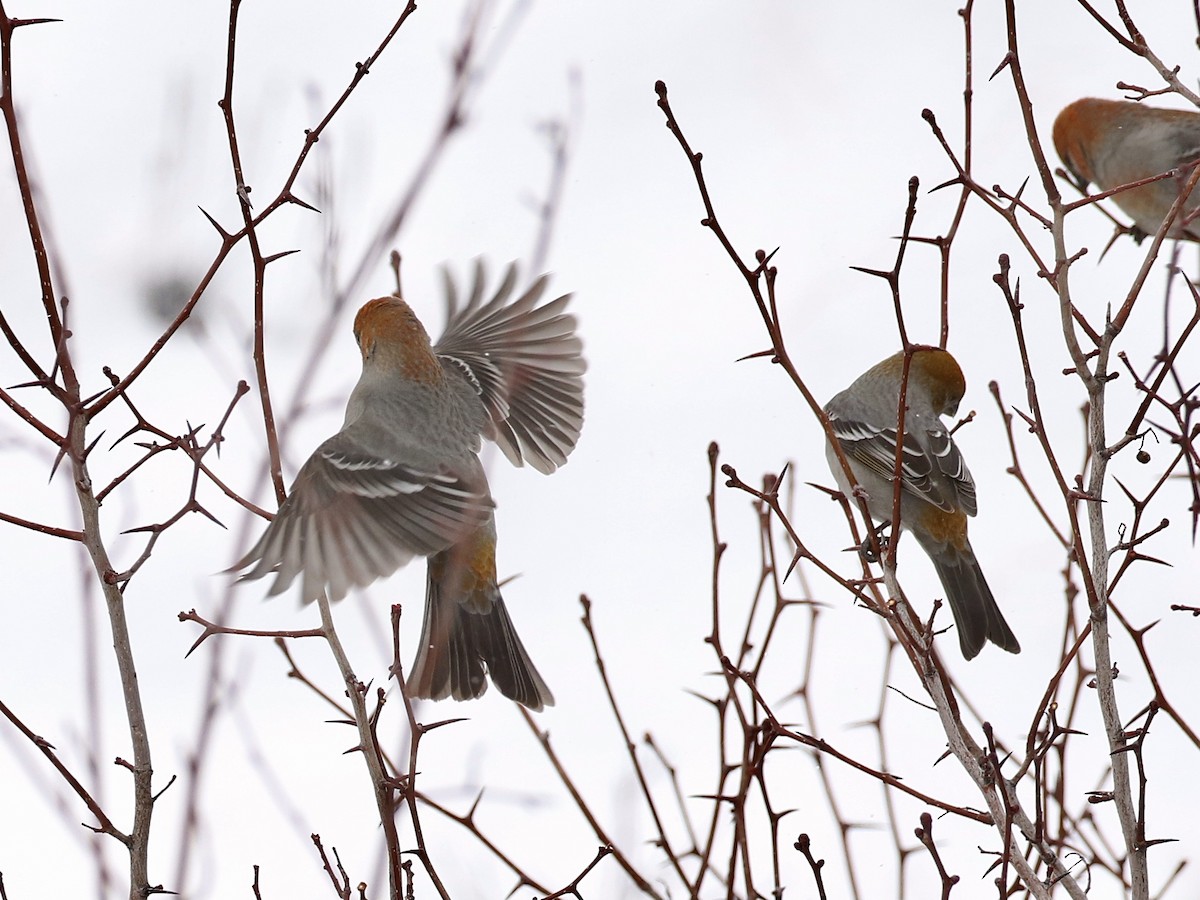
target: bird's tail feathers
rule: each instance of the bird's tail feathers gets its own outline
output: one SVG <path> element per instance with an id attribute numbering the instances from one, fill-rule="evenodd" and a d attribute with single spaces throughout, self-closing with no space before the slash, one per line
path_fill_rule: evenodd
<path id="1" fill-rule="evenodd" d="M 964 657 L 969 660 L 976 656 L 988 640 L 1009 653 L 1020 653 L 1020 644 L 999 609 L 976 558 L 968 543 L 964 551 L 951 547 L 926 548 L 944 589 L 959 635 L 960 647 Z"/>
<path id="2" fill-rule="evenodd" d="M 426 607 L 419 648 L 408 679 L 410 694 L 417 698 L 467 700 L 479 697 L 486 691 L 489 677 L 503 695 L 536 712 L 554 704 L 553 695 L 531 661 L 513 626 L 498 588 L 492 583 L 486 600 L 455 589 L 448 579 L 435 577 L 445 569 L 431 557 L 427 582 Z"/>

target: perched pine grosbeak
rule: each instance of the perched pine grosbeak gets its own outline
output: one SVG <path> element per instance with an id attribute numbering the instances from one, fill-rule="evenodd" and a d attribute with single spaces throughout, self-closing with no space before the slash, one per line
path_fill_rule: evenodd
<path id="1" fill-rule="evenodd" d="M 548 280 L 544 276 L 510 302 L 518 275 L 514 265 L 493 297 L 484 303 L 485 272 L 478 263 L 469 299 L 461 306 L 452 280 L 446 276 L 448 314 L 445 332 L 434 346 L 409 305 L 397 296 L 368 301 L 357 314 L 353 330 L 363 358 L 362 374 L 349 399 L 342 430 L 319 446 L 302 468 L 278 514 L 236 569 L 252 566 L 244 578 L 275 577 L 268 594 L 277 596 L 301 575 L 303 602 L 312 602 L 324 589 L 332 600 L 389 575 L 416 556 L 428 556 L 426 604 L 419 649 L 407 682 L 415 697 L 464 700 L 479 697 L 487 688 L 485 670 L 502 694 L 535 711 L 554 703 L 553 697 L 516 634 L 497 585 L 494 505 L 479 457 L 482 435 L 494 441 L 512 463 L 550 473 L 566 462 L 579 437 L 583 419 L 582 375 L 586 367 L 574 316 L 564 312 L 570 295 L 537 306 Z"/>
<path id="2" fill-rule="evenodd" d="M 957 362 L 947 351 L 923 347 L 912 354 L 907 385 L 901 476 L 901 527 L 910 531 L 934 564 L 958 629 L 961 651 L 967 660 L 976 656 L 988 639 L 1008 652 L 1019 653 L 1020 646 L 997 606 L 968 540 L 968 518 L 977 512 L 974 481 L 941 416 L 955 414 L 965 390 L 965 379 Z M 856 482 L 868 493 L 867 504 L 873 518 L 885 522 L 892 518 L 899 396 L 905 356 L 902 351 L 873 366 L 824 407 Z M 826 456 L 841 490 L 850 498 L 854 494 L 831 443 L 827 443 Z"/>
<path id="3" fill-rule="evenodd" d="M 1200 112 L 1150 107 L 1137 102 L 1084 98 L 1069 105 L 1058 115 L 1052 129 L 1056 150 L 1068 169 L 1079 179 L 1106 191 L 1200 161 Z M 1117 205 L 1134 220 L 1137 229 L 1151 236 L 1157 232 L 1192 171 L 1184 167 L 1175 177 L 1163 179 L 1112 195 Z M 1183 221 L 1200 203 L 1200 193 L 1194 189 L 1167 236 L 1200 240 L 1200 221 Z"/>

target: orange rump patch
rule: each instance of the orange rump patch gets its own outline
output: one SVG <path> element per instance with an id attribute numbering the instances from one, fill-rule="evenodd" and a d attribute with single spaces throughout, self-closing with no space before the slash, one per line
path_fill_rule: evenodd
<path id="1" fill-rule="evenodd" d="M 961 550 L 967 545 L 967 516 L 960 511 L 946 512 L 931 505 L 921 513 L 921 523 L 930 536 L 940 543 L 947 544 Z"/>

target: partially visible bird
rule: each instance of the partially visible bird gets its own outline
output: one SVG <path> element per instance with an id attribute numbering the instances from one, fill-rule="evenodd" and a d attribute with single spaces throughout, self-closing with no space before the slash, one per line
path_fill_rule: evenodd
<path id="1" fill-rule="evenodd" d="M 435 345 L 407 302 L 395 296 L 368 301 L 355 316 L 354 333 L 362 354 L 362 373 L 349 398 L 342 430 L 320 445 L 299 471 L 288 497 L 260 539 L 235 566 L 248 580 L 273 575 L 269 595 L 281 594 L 300 575 L 302 602 L 312 602 L 325 590 L 332 601 L 391 574 L 417 556 L 428 556 L 426 603 L 419 648 L 407 681 L 413 696 L 470 700 L 486 691 L 488 675 L 502 694 L 535 711 L 554 703 L 553 695 L 529 658 L 511 622 L 497 583 L 494 505 L 480 459 L 481 435 L 495 442 L 514 465 L 528 464 L 547 475 L 565 463 L 579 437 L 583 420 L 583 376 L 586 366 L 574 316 L 565 311 L 570 294 L 538 306 L 548 281 L 544 275 L 513 300 L 518 270 L 512 265 L 498 289 L 485 303 L 485 267 L 477 262 L 469 297 L 461 304 L 452 278 L 446 273 L 447 325 Z"/>
<path id="2" fill-rule="evenodd" d="M 987 640 L 1009 652 L 1020 653 L 1019 643 L 999 610 L 968 539 L 968 518 L 977 512 L 975 485 L 964 459 L 940 416 L 956 414 L 966 383 L 956 359 L 943 349 L 925 347 L 916 350 L 911 357 L 906 395 L 901 476 L 900 526 L 912 533 L 935 567 L 957 626 L 961 652 L 968 661 L 978 654 Z M 829 401 L 825 410 L 857 484 L 866 491 L 868 508 L 873 518 L 887 523 L 893 514 L 899 394 L 903 377 L 904 353 L 900 352 L 875 365 Z M 850 498 L 854 493 L 832 444 L 827 441 L 826 458 L 841 490 Z"/>
<path id="3" fill-rule="evenodd" d="M 1147 235 L 1155 234 L 1193 171 L 1188 167 L 1200 160 L 1200 112 L 1150 107 L 1138 102 L 1085 98 L 1071 103 L 1058 114 L 1053 127 L 1053 142 L 1066 167 L 1082 182 L 1095 184 L 1102 192 L 1180 168 L 1177 175 L 1114 194 L 1112 200 L 1133 219 L 1137 229 Z M 1200 221 L 1185 220 L 1200 204 L 1200 190 L 1193 189 L 1167 236 L 1200 240 Z"/>

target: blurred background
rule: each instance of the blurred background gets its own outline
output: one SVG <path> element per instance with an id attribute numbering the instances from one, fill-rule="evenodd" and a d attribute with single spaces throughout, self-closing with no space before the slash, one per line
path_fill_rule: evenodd
<path id="1" fill-rule="evenodd" d="M 422 3 L 313 147 L 294 192 L 321 213 L 285 206 L 259 229 L 264 253 L 298 251 L 267 268 L 267 360 L 288 482 L 317 443 L 337 429 L 359 366 L 350 323 L 360 302 L 395 289 L 386 255 L 363 253 L 406 194 L 439 129 L 465 20 L 479 13 L 477 70 L 467 89 L 463 124 L 437 156 L 396 236 L 406 297 L 436 336 L 443 317 L 440 264 L 465 277 L 475 256 L 553 271 L 552 292 L 571 293 L 588 360 L 585 432 L 569 464 L 549 479 L 484 451 L 498 508 L 499 562 L 510 612 L 559 705 L 536 718 L 613 839 L 667 892 L 668 874 L 579 621 L 586 593 L 611 682 L 634 740 L 651 732 L 691 799 L 716 790 L 718 755 L 710 697 L 724 689 L 710 646 L 713 548 L 706 502 L 710 440 L 749 483 L 790 463 L 793 521 L 810 547 L 850 578 L 858 572 L 840 509 L 806 482 L 831 485 L 820 427 L 778 367 L 746 356 L 770 345 L 745 284 L 708 229 L 691 169 L 655 103 L 658 78 L 704 168 L 719 218 L 743 258 L 776 249 L 778 303 L 793 360 L 822 403 L 899 346 L 888 286 L 850 267 L 891 268 L 912 175 L 921 180 L 914 234 L 933 238 L 948 229 L 959 192 L 930 190 L 955 174 L 920 112 L 930 108 L 956 148 L 963 132 L 963 22 L 954 5 L 611 0 L 605 3 Z M 241 226 L 221 109 L 229 11 L 219 4 L 58 2 L 4 11 L 63 20 L 18 31 L 12 57 L 14 97 L 86 395 L 109 386 L 100 367 L 128 373 L 195 289 L 221 245 L 203 210 L 230 232 Z M 199 499 L 225 527 L 193 514 L 167 530 L 126 592 L 159 785 L 178 775 L 157 806 L 150 882 L 195 898 L 248 896 L 256 864 L 264 897 L 317 897 L 327 890 L 309 834 L 337 849 L 349 875 L 383 896 L 382 838 L 353 731 L 289 672 L 270 640 L 222 636 L 184 657 L 200 630 L 177 613 L 220 614 L 231 588 L 223 574 L 263 525 L 207 483 Z M 962 361 L 975 420 L 957 434 L 981 498 L 971 541 L 1024 651 L 1016 658 L 990 648 L 968 665 L 944 637 L 943 654 L 963 689 L 1009 744 L 1020 747 L 1061 652 L 1064 556 L 1011 476 L 1004 426 L 987 384 L 995 380 L 1007 405 L 1028 406 L 1009 313 L 992 280 L 1000 253 L 1011 255 L 1046 420 L 1065 472 L 1083 471 L 1083 393 L 1069 377 L 1055 297 L 1001 217 L 971 202 L 953 248 L 949 348 Z M 9 589 L 0 604 L 0 699 L 53 744 L 119 822 L 129 814 L 126 728 L 104 612 L 79 546 L 4 525 L 0 556 Z M 234 104 L 242 161 L 256 211 L 275 198 L 314 128 L 400 12 L 397 4 L 257 1 L 240 11 Z M 478 703 L 418 706 L 423 721 L 467 717 L 427 735 L 421 749 L 421 789 L 463 815 L 485 787 L 475 824 L 533 876 L 556 890 L 580 873 L 599 845 L 514 706 L 493 691 Z M 800 568 L 789 595 L 824 602 L 807 714 L 792 695 L 802 679 L 809 619 L 785 615 L 758 684 L 779 715 L 857 757 L 877 759 L 875 732 L 885 645 L 881 623 L 813 569 Z M 0 725 L 0 864 L 8 896 L 121 896 L 126 863 L 115 842 L 79 827 L 89 814 L 21 735 Z M 244 242 L 224 262 L 193 315 L 129 394 L 144 418 L 175 434 L 220 421 L 241 379 L 254 383 L 251 349 L 253 278 Z M 1078 96 L 1118 97 L 1118 80 L 1159 88 L 1157 76 L 1071 3 L 1021 6 L 1019 47 L 1045 150 L 1055 113 Z M 1164 689 L 1193 721 L 1197 624 L 1168 607 L 1198 601 L 1189 493 L 1182 481 L 1161 494 L 1147 521 L 1172 520 L 1147 552 L 1175 565 L 1135 567 L 1120 586 L 1124 612 L 1139 626 L 1168 619 L 1147 637 Z M 1002 8 L 974 9 L 974 173 L 1045 208 L 1009 74 Z M 1182 839 L 1150 853 L 1156 886 L 1194 852 L 1195 746 L 1162 719 L 1148 742 L 1150 836 Z M 334 609 L 358 677 L 384 685 L 391 656 L 388 604 L 401 602 L 404 662 L 411 662 L 423 593 L 424 565 L 414 565 Z M 0 494 L 10 514 L 77 528 L 72 487 L 45 444 L 11 415 L 0 430 Z M 170 518 L 187 498 L 192 466 L 179 454 L 163 453 L 107 498 L 101 513 L 117 568 L 130 566 L 146 546 L 141 527 Z M 825 760 L 864 897 L 896 894 L 894 843 L 877 781 Z M 832 896 L 852 896 L 837 821 L 809 753 L 771 757 L 784 833 L 811 833 Z M 52 359 L 15 178 L 0 173 L 0 302 L 12 327 L 47 366 Z M 1089 208 L 1070 216 L 1068 240 L 1090 251 L 1072 273 L 1076 303 L 1095 323 L 1122 301 L 1146 250 L 1123 238 L 1100 260 L 1112 225 Z M 932 714 L 909 703 L 890 708 L 890 771 L 957 804 L 980 805 L 970 781 L 941 757 L 946 739 Z M 723 614 L 735 647 L 760 575 L 757 519 L 747 495 L 718 486 Z M 436 864 L 455 898 L 506 897 L 517 881 L 459 825 L 430 811 L 422 816 Z M 271 510 L 261 412 L 253 392 L 235 407 L 214 470 L 234 489 Z M 934 247 L 910 246 L 901 292 L 911 338 L 937 343 L 940 266 Z M 1196 24 L 1187 4 L 1132 4 L 1157 55 L 1195 81 Z M 245 629 L 315 628 L 317 612 L 253 583 L 235 588 L 228 623 Z M 1162 343 L 1165 251 L 1120 346 L 1144 370 Z M 967 898 L 994 894 L 981 844 L 996 850 L 994 831 L 963 823 L 944 832 Z M 1114 641 L 1123 714 L 1133 715 L 1153 696 L 1132 640 Z M 92 472 L 104 484 L 139 458 L 133 442 L 107 449 L 134 420 L 114 405 Z M 339 676 L 325 645 L 294 640 L 290 650 L 307 677 L 340 696 Z M 909 548 L 900 576 L 922 616 L 941 592 L 927 560 Z M 1066 518 L 1032 436 L 1016 425 L 1028 476 L 1061 528 Z M 584 896 L 623 897 L 639 893 L 614 863 L 604 861 L 584 883 Z M 1068 789 L 1105 788 L 1106 747 L 1097 739 Z M 647 770 L 680 845 L 687 847 L 666 771 L 647 754 Z M 1114 383 L 1108 421 L 1115 435 L 1141 398 L 1126 378 Z M 1162 470 L 1115 457 L 1112 475 L 1143 493 Z M 808 866 L 798 853 L 781 860 L 789 895 L 811 891 Z M 548 244 L 541 244 L 559 139 L 567 154 Z M 925 862 L 905 874 L 912 897 L 939 883 Z M 29 380 L 15 355 L 0 354 L 3 385 Z M 404 711 L 395 696 L 384 730 L 402 748 Z M 1110 541 L 1133 513 L 1113 489 Z M 925 806 L 897 798 L 907 838 Z M 1075 727 L 1100 737 L 1100 718 L 1086 701 Z M 887 679 L 912 697 L 920 685 L 901 665 Z M 1044 261 L 1054 260 L 1049 234 L 1026 224 Z M 21 400 L 64 426 L 47 401 L 26 390 Z M 1171 896 L 1194 896 L 1200 884 L 1187 868 Z M 1184 322 L 1191 300 L 1178 294 L 1167 317 Z M 1162 462 L 1171 451 L 1151 437 L 1144 446 Z M 1096 812 L 1115 841 L 1111 805 Z M 1194 345 L 1179 366 L 1196 378 Z M 1195 273 L 1194 247 L 1179 262 Z"/>

